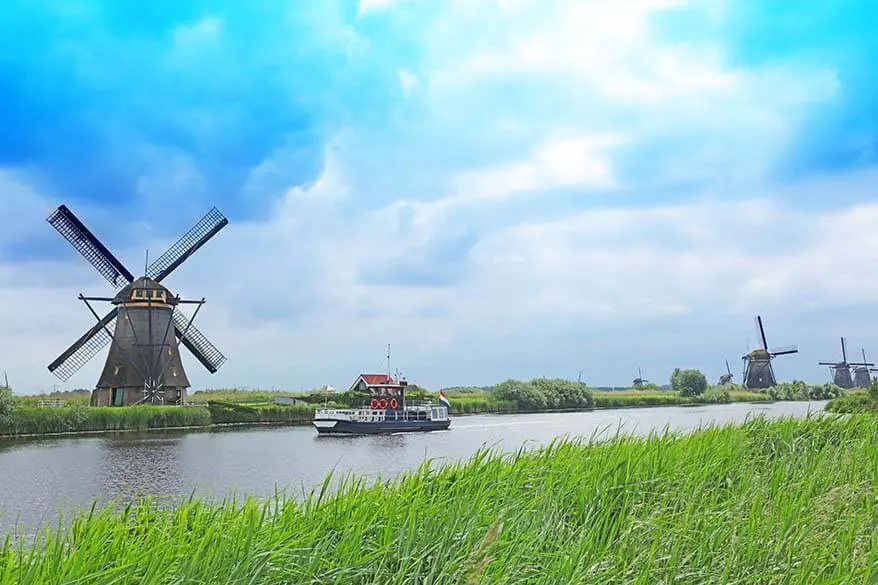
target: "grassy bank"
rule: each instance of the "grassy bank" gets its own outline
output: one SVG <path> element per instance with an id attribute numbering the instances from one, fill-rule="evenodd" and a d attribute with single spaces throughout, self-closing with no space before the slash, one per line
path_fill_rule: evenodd
<path id="1" fill-rule="evenodd" d="M 77 398 L 60 407 L 37 408 L 34 397 L 16 397 L 12 411 L 0 413 L 0 435 L 15 435 L 77 432 L 114 431 L 177 427 L 203 427 L 220 424 L 309 424 L 316 408 L 324 406 L 362 405 L 363 396 L 346 394 L 292 393 L 230 389 L 197 392 L 192 395 L 192 405 L 185 408 L 140 406 L 132 407 L 89 407 L 81 404 L 81 393 L 72 394 Z M 447 392 L 453 407 L 452 415 L 489 413 L 506 414 L 563 411 L 582 411 L 597 408 L 625 408 L 785 400 L 801 400 L 829 398 L 838 392 L 831 386 L 809 386 L 803 383 L 782 384 L 763 392 L 750 392 L 738 386 L 710 387 L 699 396 L 685 396 L 673 391 L 656 389 L 634 389 L 619 391 L 595 391 L 580 383 L 559 379 L 538 378 L 527 382 L 509 380 L 488 388 L 458 388 Z M 280 395 L 298 397 L 305 404 L 277 405 L 273 400 Z"/>
<path id="2" fill-rule="evenodd" d="M 757 419 L 742 426 L 708 430 L 685 437 L 622 438 L 599 445 L 559 443 L 549 448 L 505 457 L 482 453 L 470 460 L 431 471 L 429 464 L 396 482 L 370 486 L 350 479 L 336 496 L 316 493 L 306 502 L 286 500 L 227 502 L 223 505 L 191 500 L 171 510 L 144 504 L 118 512 L 106 508 L 76 519 L 68 533 L 48 532 L 29 547 L 19 549 L 8 541 L 0 553 L 0 584 L 197 583 L 435 583 L 593 583 L 598 584 L 659 583 L 869 583 L 878 577 L 878 448 L 878 417 L 862 416 L 771 422 Z"/>
<path id="3" fill-rule="evenodd" d="M 182 408 L 141 405 L 128 407 L 111 407 L 97 408 L 75 405 L 61 408 L 40 408 L 25 406 L 19 406 L 8 415 L 0 417 L 0 435 L 18 435 L 75 432 L 136 430 L 155 428 L 192 427 L 211 425 L 211 415 L 208 409 L 203 407 L 190 407 Z"/>
<path id="4" fill-rule="evenodd" d="M 842 413 L 878 412 L 878 380 L 873 380 L 871 387 L 867 390 L 860 390 L 848 392 L 844 395 L 830 401 L 826 408 L 829 412 Z"/>

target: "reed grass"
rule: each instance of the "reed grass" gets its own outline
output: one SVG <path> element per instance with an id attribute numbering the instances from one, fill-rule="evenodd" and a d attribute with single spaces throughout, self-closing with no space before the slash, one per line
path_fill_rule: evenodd
<path id="1" fill-rule="evenodd" d="M 873 412 L 878 411 L 878 401 L 874 400 L 866 391 L 849 391 L 843 395 L 830 401 L 826 406 L 826 411 L 837 413 Z"/>
<path id="2" fill-rule="evenodd" d="M 10 415 L 0 418 L 0 435 L 15 435 L 102 431 L 139 430 L 153 428 L 188 427 L 206 426 L 211 423 L 210 412 L 205 407 L 176 407 L 140 405 L 125 407 L 96 407 L 74 406 L 55 408 L 39 408 L 24 406 L 17 407 Z"/>
<path id="3" fill-rule="evenodd" d="M 76 517 L 68 530 L 53 528 L 24 546 L 8 539 L 0 551 L 0 585 L 236 583 L 455 584 L 461 583 L 524 584 L 758 584 L 874 583 L 878 576 L 878 416 L 856 415 L 775 421 L 756 419 L 736 427 L 711 428 L 688 436 L 619 437 L 607 443 L 557 442 L 547 448 L 504 456 L 483 450 L 468 461 L 441 466 L 429 460 L 418 470 L 390 483 L 369 484 L 349 476 L 331 493 L 331 476 L 303 502 L 280 495 L 266 501 L 248 498 L 212 504 L 193 498 L 169 509 L 145 501 L 118 511 L 107 506 Z"/>

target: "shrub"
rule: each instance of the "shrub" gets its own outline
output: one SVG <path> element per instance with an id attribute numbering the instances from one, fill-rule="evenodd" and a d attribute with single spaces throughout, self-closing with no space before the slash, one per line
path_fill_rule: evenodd
<path id="1" fill-rule="evenodd" d="M 0 418 L 8 416 L 12 411 L 15 405 L 14 399 L 11 390 L 5 387 L 0 387 Z"/>
<path id="2" fill-rule="evenodd" d="M 492 398 L 500 402 L 512 402 L 516 404 L 518 408 L 525 410 L 544 410 L 549 406 L 545 396 L 537 387 L 530 383 L 509 379 L 494 386 L 489 393 Z"/>
<path id="3" fill-rule="evenodd" d="M 677 367 L 672 374 L 670 382 L 673 390 L 683 396 L 693 397 L 702 395 L 707 389 L 708 385 L 705 375 L 700 370 L 691 369 L 681 370 Z"/>
<path id="4" fill-rule="evenodd" d="M 731 402 L 731 393 L 730 389 L 724 386 L 714 386 L 709 388 L 698 397 L 701 402 L 723 404 Z"/>

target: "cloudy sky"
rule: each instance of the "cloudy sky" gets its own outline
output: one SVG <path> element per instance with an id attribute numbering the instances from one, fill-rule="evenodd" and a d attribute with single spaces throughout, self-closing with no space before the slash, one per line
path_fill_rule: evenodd
<path id="1" fill-rule="evenodd" d="M 296 389 L 326 384 L 346 386 L 359 371 L 380 368 L 387 343 L 393 346 L 393 367 L 431 388 L 539 376 L 581 377 L 592 385 L 627 385 L 641 366 L 645 378 L 664 383 L 675 366 L 701 368 L 713 381 L 730 361 L 739 381 L 743 353 L 756 343 L 755 313 L 763 315 L 770 345 L 799 344 L 800 354 L 775 361 L 779 377 L 828 382 L 828 371 L 815 363 L 839 355 L 839 335 L 878 358 L 878 276 L 878 84 L 875 79 L 878 9 L 872 0 L 329 0 L 292 2 L 82 0 L 68 3 L 0 2 L 0 363 L 19 393 L 94 385 L 104 353 L 63 385 L 45 367 L 94 321 L 76 294 L 108 295 L 108 284 L 44 221 L 57 204 L 66 203 L 136 273 L 147 250 L 155 257 L 215 204 L 231 224 L 165 282 L 184 297 L 208 297 L 195 323 L 230 359 L 213 377 L 184 353 L 194 388 L 228 386 Z"/>

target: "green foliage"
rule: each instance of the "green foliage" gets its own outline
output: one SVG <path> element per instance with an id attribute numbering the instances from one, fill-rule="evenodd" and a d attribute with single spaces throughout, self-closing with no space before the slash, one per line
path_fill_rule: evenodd
<path id="1" fill-rule="evenodd" d="M 674 392 L 680 393 L 681 386 L 679 378 L 680 378 L 681 370 L 680 368 L 675 368 L 672 373 L 669 380 L 671 388 Z"/>
<path id="2" fill-rule="evenodd" d="M 605 408 L 668 406 L 687 404 L 692 402 L 690 398 L 682 397 L 675 393 L 666 391 L 652 392 L 642 392 L 638 390 L 632 391 L 594 392 L 594 403 L 596 407 Z"/>
<path id="3" fill-rule="evenodd" d="M 668 583 L 683 585 L 710 583 L 873 583 L 878 562 L 875 532 L 877 521 L 878 417 L 825 417 L 782 421 L 753 420 L 741 426 L 713 428 L 687 436 L 620 437 L 603 444 L 563 442 L 506 456 L 483 450 L 468 461 L 438 465 L 432 461 L 392 482 L 345 478 L 333 489 L 331 477 L 303 500 L 281 494 L 267 500 L 249 499 L 218 502 L 189 498 L 175 507 L 145 501 L 123 509 L 107 506 L 77 515 L 69 531 L 54 527 L 41 534 L 32 546 L 20 546 L 11 538 L 0 544 L 0 585 L 131 583 L 154 585 L 169 583 L 380 583 L 390 585 L 413 583 L 575 583 L 579 584 Z"/>
<path id="4" fill-rule="evenodd" d="M 4 386 L 0 388 L 0 420 L 10 415 L 15 407 L 15 400 L 10 389 Z"/>
<path id="5" fill-rule="evenodd" d="M 283 396 L 291 396 L 303 399 L 309 393 L 298 391 L 256 390 L 230 388 L 232 389 L 219 389 L 203 390 L 197 391 L 189 395 L 188 402 L 195 404 L 206 404 L 211 401 L 217 401 L 240 404 L 272 403 L 276 397 Z"/>
<path id="6" fill-rule="evenodd" d="M 210 424 L 210 414 L 205 407 L 180 407 L 143 405 L 124 407 L 108 407 L 96 408 L 77 405 L 53 408 L 37 408 L 26 406 L 20 406 L 9 416 L 0 418 L 0 435 L 44 434 L 53 433 L 103 431 L 138 430 L 153 428 L 188 427 L 206 426 Z"/>
<path id="7" fill-rule="evenodd" d="M 708 403 L 723 404 L 732 402 L 732 398 L 730 389 L 724 386 L 712 386 L 700 394 L 698 398 L 700 402 Z"/>
<path id="8" fill-rule="evenodd" d="M 216 424 L 269 423 L 308 423 L 312 420 L 316 407 L 312 405 L 277 405 L 273 404 L 259 405 L 247 405 L 213 401 L 207 404 L 212 423 Z"/>
<path id="9" fill-rule="evenodd" d="M 593 405 L 594 401 L 592 393 L 585 384 L 562 379 L 535 378 L 529 382 L 514 380 L 507 380 L 491 388 L 488 394 L 493 401 L 514 404 L 518 410 L 530 411 L 536 411 L 556 409 L 565 409 L 586 408 Z"/>
<path id="10" fill-rule="evenodd" d="M 791 382 L 778 384 L 766 390 L 766 392 L 773 400 L 795 400 L 799 401 L 816 400 L 826 400 L 838 397 L 842 394 L 841 388 L 832 384 L 814 385 L 810 385 L 803 381 L 799 380 L 795 380 Z"/>
<path id="11" fill-rule="evenodd" d="M 873 379 L 870 384 L 868 391 L 868 393 L 872 401 L 878 403 L 878 380 Z"/>
<path id="12" fill-rule="evenodd" d="M 878 411 L 878 402 L 874 401 L 866 392 L 848 392 L 839 397 L 831 400 L 825 407 L 826 411 L 836 413 L 848 413 L 869 412 Z"/>
<path id="13" fill-rule="evenodd" d="M 670 381 L 672 390 L 678 393 L 682 396 L 693 397 L 699 396 L 707 390 L 708 384 L 706 377 L 701 371 L 694 369 L 687 369 L 683 370 L 676 368 L 672 374 Z"/>
<path id="14" fill-rule="evenodd" d="M 58 401 L 62 402 L 66 405 L 72 405 L 76 404 L 86 406 L 90 404 L 91 390 L 83 389 L 78 389 L 67 391 L 59 391 L 35 395 L 16 396 L 17 402 L 23 406 L 29 406 L 36 407 L 41 401 Z"/>

